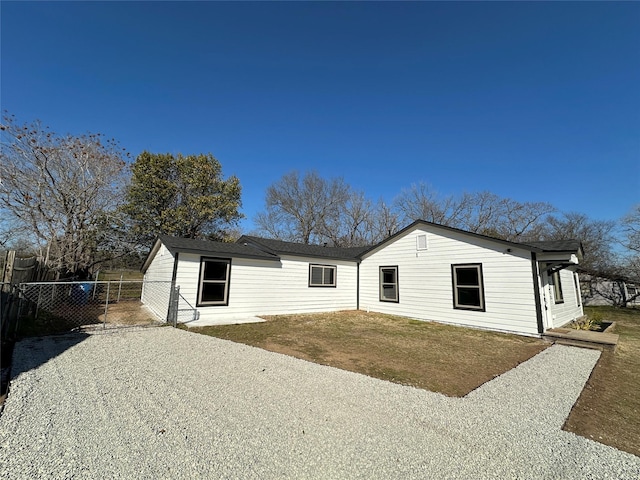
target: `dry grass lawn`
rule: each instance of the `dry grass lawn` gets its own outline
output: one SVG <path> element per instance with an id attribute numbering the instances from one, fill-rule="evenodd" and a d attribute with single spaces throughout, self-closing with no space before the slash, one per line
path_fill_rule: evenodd
<path id="1" fill-rule="evenodd" d="M 422 388 L 452 396 L 463 396 L 488 381 L 532 357 L 549 345 L 538 339 L 419 321 L 382 314 L 357 311 L 345 311 L 332 313 L 264 317 L 268 320 L 264 323 L 189 328 L 192 331 L 258 347 L 268 350 L 402 384 Z"/>
<path id="2" fill-rule="evenodd" d="M 618 309 L 610 307 L 586 307 L 584 312 L 588 315 L 596 314 L 608 321 L 616 321 L 615 331 L 620 337 L 615 352 L 604 351 L 565 425 L 566 430 L 628 452 L 640 456 L 640 309 Z"/>
<path id="3" fill-rule="evenodd" d="M 125 281 L 142 281 L 144 276 L 139 270 L 104 270 L 99 272 L 98 279 L 100 281 L 118 281 L 121 279 Z"/>

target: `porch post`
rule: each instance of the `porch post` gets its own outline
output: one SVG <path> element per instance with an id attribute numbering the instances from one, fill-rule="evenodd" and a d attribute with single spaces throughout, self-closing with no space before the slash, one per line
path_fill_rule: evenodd
<path id="1" fill-rule="evenodd" d="M 537 257 L 536 252 L 531 252 L 531 258 L 532 270 L 534 293 L 535 304 L 536 310 L 536 316 L 538 333 L 543 335 L 544 331 L 544 326 L 542 308 L 542 304 L 540 294 L 540 274 L 538 266 Z"/>

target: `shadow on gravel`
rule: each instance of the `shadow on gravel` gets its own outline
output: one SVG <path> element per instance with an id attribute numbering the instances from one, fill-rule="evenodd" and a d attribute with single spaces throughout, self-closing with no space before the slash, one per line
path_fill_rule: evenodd
<path id="1" fill-rule="evenodd" d="M 36 368 L 59 355 L 68 349 L 84 341 L 89 335 L 83 332 L 75 332 L 71 333 L 41 337 L 31 337 L 23 339 L 14 344 L 5 344 L 3 341 L 1 358 L 2 362 L 0 392 L 0 406 L 3 402 L 4 398 L 7 394 L 8 386 L 10 380 L 15 378 L 22 373 Z M 20 354 L 17 358 L 15 354 L 20 349 Z"/>

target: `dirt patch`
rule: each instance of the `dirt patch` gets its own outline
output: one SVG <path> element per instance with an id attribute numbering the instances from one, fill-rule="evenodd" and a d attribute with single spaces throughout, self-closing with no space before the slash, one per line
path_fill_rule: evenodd
<path id="1" fill-rule="evenodd" d="M 586 307 L 586 311 L 596 313 L 616 323 L 616 332 L 619 336 L 618 344 L 614 352 L 604 351 L 582 393 L 571 412 L 564 428 L 569 431 L 631 453 L 640 456 L 640 309 L 617 309 L 610 307 Z"/>
<path id="2" fill-rule="evenodd" d="M 425 322 L 387 315 L 357 311 L 335 313 L 265 317 L 265 323 L 193 328 L 189 330 L 255 346 L 268 350 L 402 384 L 418 387 L 452 396 L 462 396 L 530 358 L 549 345 L 538 339 Z"/>
<path id="3" fill-rule="evenodd" d="M 106 323 L 121 325 L 146 325 L 158 322 L 157 318 L 138 300 L 127 300 L 109 305 L 106 316 Z M 105 320 L 105 314 L 103 313 L 98 316 L 98 321 L 102 324 Z"/>

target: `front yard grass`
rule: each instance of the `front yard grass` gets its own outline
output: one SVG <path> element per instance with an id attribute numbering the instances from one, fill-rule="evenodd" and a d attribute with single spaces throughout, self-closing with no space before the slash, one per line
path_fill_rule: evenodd
<path id="1" fill-rule="evenodd" d="M 628 452 L 640 456 L 640 309 L 604 307 L 585 307 L 585 314 L 616 322 L 614 333 L 619 334 L 619 342 L 614 352 L 605 350 L 567 420 L 564 429 Z"/>
<path id="2" fill-rule="evenodd" d="M 539 339 L 420 321 L 388 315 L 358 311 L 344 311 L 332 313 L 264 317 L 267 321 L 263 323 L 200 327 L 193 327 L 188 330 L 245 344 L 393 382 L 460 397 L 527 360 L 547 347 L 548 343 Z"/>

